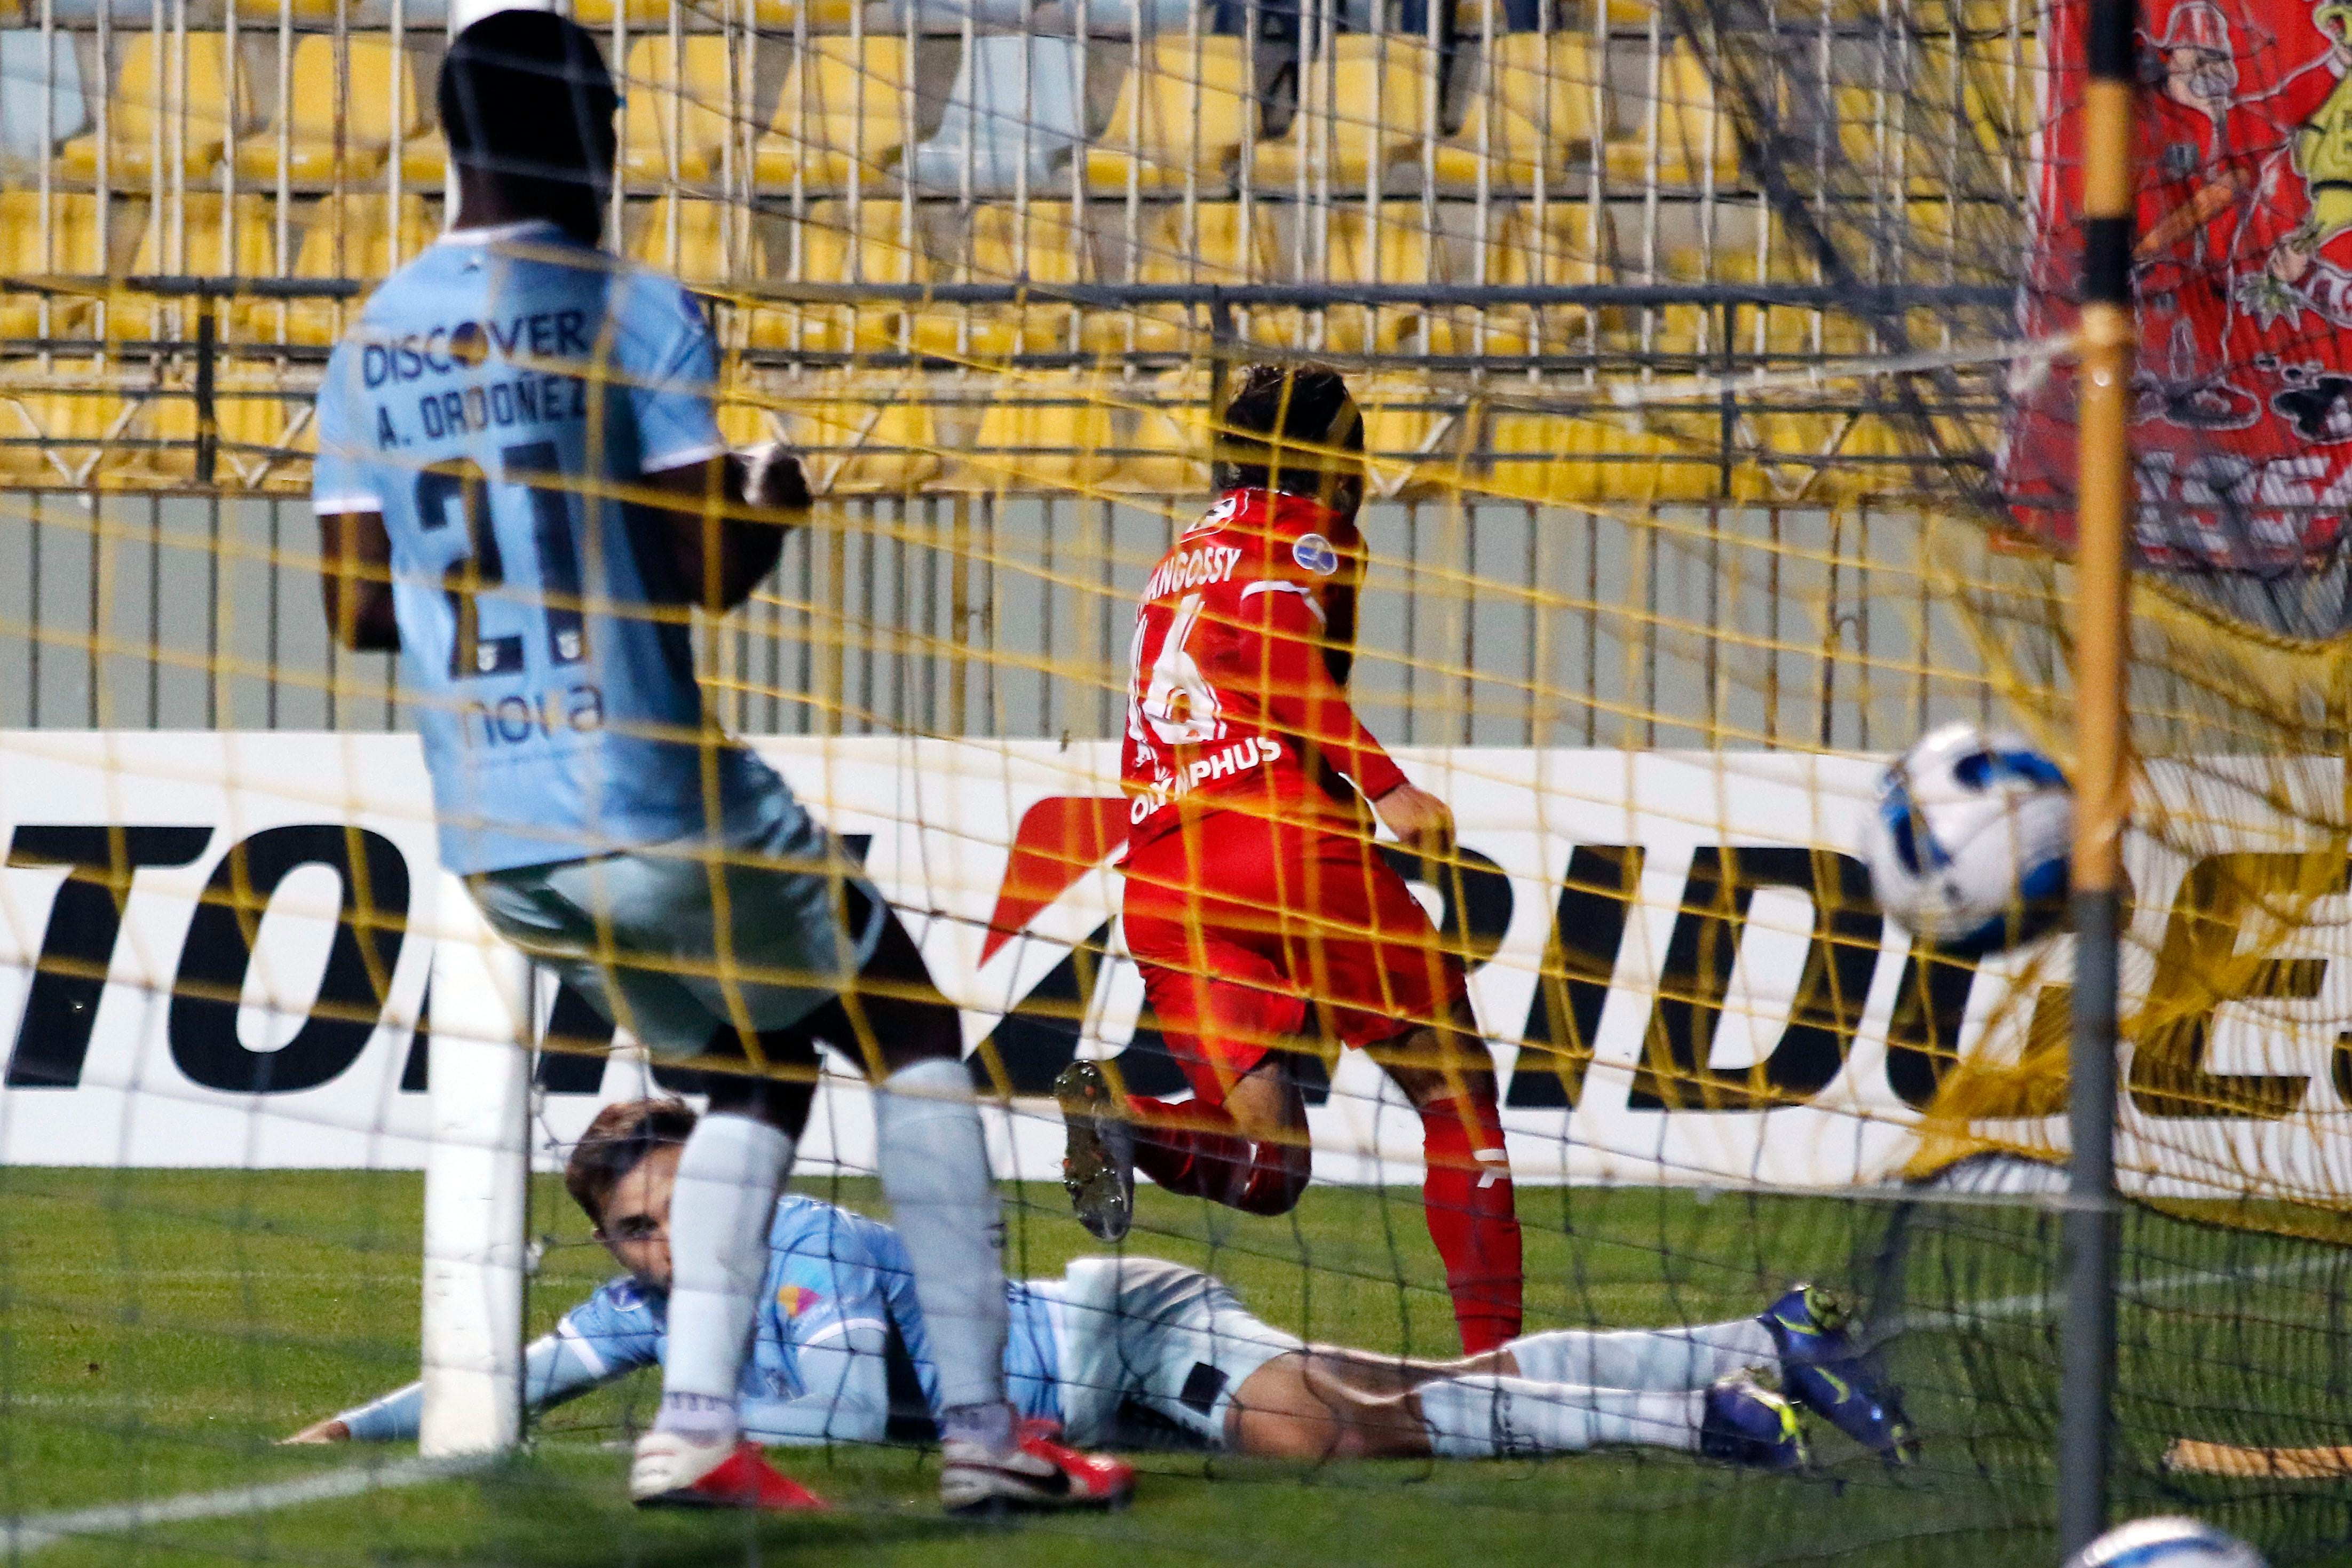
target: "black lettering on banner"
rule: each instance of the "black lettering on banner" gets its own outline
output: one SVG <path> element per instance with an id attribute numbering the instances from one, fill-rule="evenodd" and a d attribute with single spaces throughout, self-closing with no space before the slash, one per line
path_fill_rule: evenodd
<path id="1" fill-rule="evenodd" d="M 215 871 L 187 932 L 169 1015 L 168 1032 L 173 1059 L 194 1083 L 229 1092 L 279 1093 L 319 1087 L 346 1069 L 366 1047 L 383 1014 L 404 938 L 410 885 L 404 858 L 391 840 L 366 829 L 321 824 L 281 826 L 258 832 L 231 848 Z M 326 865 L 341 879 L 341 912 L 310 1016 L 290 1041 L 275 1051 L 249 1051 L 237 1037 L 236 1018 L 256 936 L 272 894 L 296 868 Z"/>
<path id="2" fill-rule="evenodd" d="M 2313 899 L 2344 893 L 2352 871 L 2344 860 L 2289 853 L 2236 852 L 2207 856 L 2191 866 L 2177 895 L 2157 959 L 2152 988 L 2125 1081 L 2137 1109 L 2155 1117 L 2279 1119 L 2292 1112 L 2307 1094 L 2309 1080 L 2305 1075 L 2216 1074 L 2204 1067 L 2218 1006 L 2225 1002 L 2307 1000 L 2319 994 L 2328 961 L 2312 957 L 2277 958 L 2238 952 L 2241 935 L 2268 906 L 2283 914 L 2299 910 Z"/>
<path id="3" fill-rule="evenodd" d="M 1576 1108 L 1592 1056 L 1593 1045 L 1612 984 L 1629 913 L 1635 901 L 1645 859 L 1643 846 L 1577 846 L 1570 856 L 1523 1034 L 1525 1041 L 1504 1103 L 1514 1108 Z"/>
<path id="4" fill-rule="evenodd" d="M 1439 932 L 1441 947 L 1461 958 L 1466 971 L 1475 973 L 1491 960 L 1507 934 L 1516 900 L 1508 877 L 1490 857 L 1457 845 L 1454 862 L 1431 862 L 1402 847 L 1385 844 L 1378 847 L 1389 866 L 1408 883 L 1418 883 L 1437 889 L 1443 901 Z"/>
<path id="5" fill-rule="evenodd" d="M 1943 953 L 1925 943 L 1915 943 L 1906 959 L 1888 1028 L 1886 1074 L 1889 1088 L 1906 1106 L 1925 1110 L 1958 1064 L 1959 1037 L 1978 971 L 1977 962 Z"/>
<path id="6" fill-rule="evenodd" d="M 398 1087 L 401 1093 L 420 1093 L 428 1091 L 431 1030 L 431 988 L 429 977 L 420 1005 L 416 1025 L 412 1036 Z"/>
<path id="7" fill-rule="evenodd" d="M 615 1029 L 578 990 L 567 984 L 560 985 L 545 1028 L 534 1074 L 535 1084 L 550 1094 L 598 1094 L 601 1089 Z"/>
<path id="8" fill-rule="evenodd" d="M 1628 1109 L 1749 1111 L 1801 1102 L 1834 1079 L 1851 1048 L 1875 969 L 1883 929 L 1862 863 L 1851 856 L 1797 847 L 1733 848 L 1703 846 L 1696 850 L 1645 1034 L 1643 1058 L 1629 1092 Z M 1787 1024 L 1770 1054 L 1751 1067 L 1722 1070 L 1707 1066 L 1754 892 L 1771 886 L 1806 892 L 1814 906 L 1813 927 Z"/>
<path id="9" fill-rule="evenodd" d="M 79 1084 L 133 876 L 140 868 L 185 866 L 199 858 L 213 836 L 209 826 L 23 826 L 15 829 L 5 864 L 16 868 L 67 867 L 69 872 L 56 894 L 5 1074 L 7 1088 L 72 1088 Z"/>

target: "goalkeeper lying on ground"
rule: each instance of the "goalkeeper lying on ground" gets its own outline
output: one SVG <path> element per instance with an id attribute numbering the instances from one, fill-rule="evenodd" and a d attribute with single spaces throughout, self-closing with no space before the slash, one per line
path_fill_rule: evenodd
<path id="1" fill-rule="evenodd" d="M 1056 1424 L 1074 1444 L 1108 1442 L 1123 1406 L 1139 1407 L 1213 1448 L 1274 1458 L 1482 1457 L 1578 1451 L 1600 1445 L 1644 1444 L 1777 1469 L 1802 1463 L 1806 1447 L 1792 1404 L 1753 1381 L 1749 1368 L 1774 1369 L 1790 1394 L 1866 1445 L 1893 1455 L 1907 1443 L 1899 1412 L 1876 1385 L 1821 1292 L 1797 1287 L 1756 1318 L 1681 1329 L 1537 1333 L 1460 1362 L 1416 1361 L 1305 1342 L 1253 1317 L 1221 1280 L 1180 1264 L 1131 1256 L 1076 1260 L 1060 1279 L 1013 1283 L 1005 1370 L 1011 1396 L 1025 1419 Z M 928 1435 L 933 1378 L 905 1248 L 891 1227 L 810 1197 L 781 1197 L 770 1235 L 771 1260 L 741 1394 L 745 1434 L 765 1443 L 869 1442 Z M 679 1150 L 696 1118 L 680 1100 L 616 1102 L 599 1114 L 569 1162 L 565 1183 L 626 1275 L 607 1283 L 528 1350 L 526 1386 L 530 1405 L 542 1409 L 659 1361 L 665 1350 L 668 1205 Z M 422 1392 L 414 1384 L 307 1428 L 291 1441 L 395 1440 L 415 1436 Z"/>

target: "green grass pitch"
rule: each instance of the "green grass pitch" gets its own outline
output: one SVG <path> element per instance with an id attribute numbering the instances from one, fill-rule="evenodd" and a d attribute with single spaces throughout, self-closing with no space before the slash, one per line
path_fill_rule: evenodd
<path id="1" fill-rule="evenodd" d="M 1148 1454 L 1135 1507 L 1111 1517 L 973 1526 L 938 1514 L 930 1458 L 910 1448 L 787 1455 L 789 1468 L 837 1504 L 830 1517 L 772 1521 L 634 1512 L 624 1501 L 625 1438 L 651 1410 L 655 1384 L 642 1376 L 550 1415 L 525 1454 L 485 1474 L 257 1513 L 61 1541 L 24 1555 L 49 1566 L 220 1563 L 620 1565 L 772 1563 L 1129 1565 L 1624 1563 L 1639 1567 L 1806 1561 L 1929 1563 L 2049 1560 L 2044 1539 L 1955 1453 L 1897 1478 L 1816 1424 L 1817 1470 L 1802 1477 L 1759 1477 L 1654 1451 L 1614 1451 L 1533 1462 L 1284 1466 L 1182 1453 Z M 421 1184 L 411 1173 L 12 1170 L 0 1176 L 0 1512 L 18 1518 L 284 1479 L 394 1454 L 271 1446 L 294 1427 L 415 1375 Z M 1749 1313 L 1790 1279 L 1845 1269 L 1870 1205 L 1659 1190 L 1527 1188 L 1520 1196 L 1528 1239 L 1529 1327 L 1692 1321 Z M 1316 1188 L 1287 1219 L 1256 1220 L 1145 1190 L 1133 1250 L 1212 1268 L 1268 1320 L 1315 1338 L 1429 1355 L 1451 1352 L 1454 1332 L 1414 1190 Z M 549 1244 L 530 1304 L 534 1332 L 611 1271 L 555 1183 L 537 1184 L 532 1226 Z M 1010 1194 L 1010 1268 L 1021 1274 L 1052 1274 L 1088 1243 L 1052 1187 Z M 813 1179 L 802 1188 L 875 1209 L 872 1183 Z"/>

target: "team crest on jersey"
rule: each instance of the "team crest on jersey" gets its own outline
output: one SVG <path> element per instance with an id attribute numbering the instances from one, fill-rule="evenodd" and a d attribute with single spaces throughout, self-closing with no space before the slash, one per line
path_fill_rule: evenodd
<path id="1" fill-rule="evenodd" d="M 1292 544 L 1293 558 L 1301 568 L 1319 576 L 1330 576 L 1339 570 L 1339 560 L 1337 551 L 1328 539 L 1319 533 L 1312 532 L 1301 536 Z"/>
<path id="2" fill-rule="evenodd" d="M 1217 500 L 1199 520 L 1185 530 L 1186 535 L 1217 529 L 1232 520 L 1240 509 L 1241 501 L 1238 496 L 1229 495 Z"/>
<path id="3" fill-rule="evenodd" d="M 777 1293 L 777 1300 L 787 1319 L 794 1319 L 815 1309 L 823 1300 L 821 1293 L 805 1287 L 788 1284 L 780 1288 Z"/>
<path id="4" fill-rule="evenodd" d="M 643 1310 L 645 1306 L 644 1295 L 635 1279 L 625 1278 L 612 1282 L 606 1288 L 609 1305 L 615 1310 L 625 1312 Z"/>

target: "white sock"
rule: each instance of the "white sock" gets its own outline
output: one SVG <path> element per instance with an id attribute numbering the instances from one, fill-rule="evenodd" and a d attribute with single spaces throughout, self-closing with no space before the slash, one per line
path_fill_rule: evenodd
<path id="1" fill-rule="evenodd" d="M 1523 1378 L 1483 1374 L 1441 1380 L 1422 1385 L 1416 1392 L 1434 1457 L 1471 1458 L 1577 1452 L 1602 1444 L 1637 1444 L 1696 1451 L 1705 1394 L 1693 1392 L 1654 1392 L 1540 1383 Z"/>
<path id="2" fill-rule="evenodd" d="M 877 1162 L 881 1181 L 915 1270 L 914 1286 L 939 1382 L 940 1407 L 1002 1405 L 1005 1398 L 1003 1364 L 1007 1337 L 1008 1310 L 1001 1253 L 1003 1232 L 976 1098 L 967 1069 L 961 1062 L 934 1058 L 900 1069 L 882 1084 L 877 1104 Z"/>
<path id="3" fill-rule="evenodd" d="M 656 1425 L 710 1441 L 731 1434 L 740 1374 L 769 1260 L 768 1242 L 778 1189 L 789 1170 L 794 1147 L 791 1136 L 765 1123 L 740 1115 L 713 1114 L 703 1117 L 690 1133 L 678 1162 L 668 1228 L 674 1276 L 667 1308 L 668 1342 L 664 1366 L 664 1405 Z"/>
<path id="4" fill-rule="evenodd" d="M 1522 1337 L 1507 1344 L 1522 1377 L 1534 1382 L 1622 1389 L 1661 1391 L 1704 1390 L 1719 1378 L 1753 1366 L 1777 1365 L 1778 1352 L 1767 1329 L 1755 1318 L 1681 1329 L 1601 1331 L 1558 1331 Z"/>

